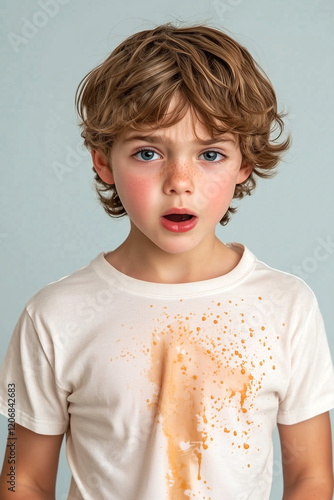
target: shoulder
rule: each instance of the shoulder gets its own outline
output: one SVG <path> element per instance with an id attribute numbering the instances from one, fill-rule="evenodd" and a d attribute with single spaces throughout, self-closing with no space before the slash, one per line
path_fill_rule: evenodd
<path id="1" fill-rule="evenodd" d="M 247 258 L 250 263 L 249 270 L 242 283 L 243 287 L 243 293 L 247 293 L 248 298 L 253 306 L 261 310 L 264 314 L 279 318 L 283 315 L 295 321 L 305 321 L 312 313 L 319 314 L 319 306 L 315 295 L 311 288 L 300 278 L 290 273 L 279 270 L 265 263 L 257 258 L 246 248 L 245 255 L 250 254 L 253 259 Z"/>
<path id="2" fill-rule="evenodd" d="M 87 303 L 89 298 L 101 294 L 101 290 L 108 290 L 108 284 L 96 271 L 95 266 L 95 262 L 100 259 L 102 254 L 100 254 L 87 265 L 64 277 L 45 286 L 38 291 L 27 301 L 25 309 L 32 317 L 38 314 L 45 317 L 50 316 L 57 316 L 66 314 L 67 311 L 73 314 L 78 306 Z"/>
<path id="3" fill-rule="evenodd" d="M 287 298 L 288 300 L 297 301 L 303 300 L 309 303 L 316 301 L 315 295 L 312 289 L 308 285 L 308 284 L 299 277 L 287 272 L 279 270 L 255 258 L 253 278 L 266 289 L 271 291 L 271 294 L 281 295 Z"/>

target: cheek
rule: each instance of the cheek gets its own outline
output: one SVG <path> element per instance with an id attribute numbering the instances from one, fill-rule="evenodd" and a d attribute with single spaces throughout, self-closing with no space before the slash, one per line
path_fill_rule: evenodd
<path id="1" fill-rule="evenodd" d="M 123 205 L 128 213 L 134 210 L 138 212 L 145 209 L 150 205 L 153 195 L 153 183 L 151 179 L 143 178 L 139 176 L 128 176 L 126 177 L 121 177 L 115 180 L 117 191 Z"/>
<path id="2" fill-rule="evenodd" d="M 202 204 L 206 203 L 210 203 L 213 212 L 219 213 L 223 210 L 229 206 L 234 193 L 236 182 L 236 175 L 230 172 L 220 172 L 215 176 L 202 183 L 201 189 L 199 195 L 199 202 L 202 201 Z"/>

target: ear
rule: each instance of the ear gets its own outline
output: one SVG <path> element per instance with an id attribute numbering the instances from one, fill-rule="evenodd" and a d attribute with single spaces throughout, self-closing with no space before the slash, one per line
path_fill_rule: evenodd
<path id="1" fill-rule="evenodd" d="M 241 168 L 240 168 L 237 180 L 237 184 L 240 184 L 246 180 L 252 172 L 253 168 L 251 164 L 247 162 L 244 162 L 241 166 Z"/>
<path id="2" fill-rule="evenodd" d="M 114 184 L 114 177 L 108 160 L 106 156 L 99 150 L 91 150 L 91 154 L 94 167 L 98 175 L 105 183 L 110 184 Z"/>

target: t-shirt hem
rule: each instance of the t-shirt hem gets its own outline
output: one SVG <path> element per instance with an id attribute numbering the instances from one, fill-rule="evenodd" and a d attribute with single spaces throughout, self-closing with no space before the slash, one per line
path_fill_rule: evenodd
<path id="1" fill-rule="evenodd" d="M 46 421 L 36 419 L 28 415 L 15 407 L 15 423 L 32 431 L 38 434 L 51 435 L 55 435 L 64 434 L 67 430 L 68 426 L 68 422 Z M 0 401 L 0 414 L 8 419 L 8 408 L 6 404 Z"/>
<path id="2" fill-rule="evenodd" d="M 285 425 L 293 425 L 317 416 L 321 414 L 329 411 L 334 409 L 334 397 L 331 397 L 316 405 L 311 407 L 297 409 L 299 411 L 283 412 L 277 416 L 277 423 Z"/>

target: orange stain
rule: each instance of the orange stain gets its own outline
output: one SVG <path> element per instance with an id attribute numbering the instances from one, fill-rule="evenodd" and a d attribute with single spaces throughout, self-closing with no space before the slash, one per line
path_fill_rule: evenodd
<path id="1" fill-rule="evenodd" d="M 242 438 L 250 433 L 254 423 L 249 417 L 248 411 L 254 407 L 254 399 L 261 388 L 265 372 L 254 379 L 247 369 L 256 370 L 264 363 L 270 349 L 262 339 L 258 339 L 259 345 L 267 352 L 262 359 L 252 351 L 248 352 L 247 345 L 240 332 L 232 328 L 230 315 L 225 310 L 227 326 L 222 327 L 225 343 L 221 342 L 222 337 L 215 337 L 216 333 L 212 323 L 208 322 L 205 328 L 194 325 L 195 332 L 182 322 L 183 318 L 180 313 L 174 316 L 175 322 L 164 328 L 160 326 L 171 319 L 166 310 L 163 314 L 164 320 L 156 319 L 158 326 L 152 332 L 151 349 L 140 343 L 142 353 L 151 358 L 151 366 L 147 374 L 155 389 L 151 399 L 146 400 L 148 409 L 152 411 L 154 420 L 162 428 L 166 441 L 169 470 L 166 476 L 169 488 L 169 500 L 189 500 L 189 496 L 197 498 L 198 481 L 206 482 L 201 473 L 202 462 L 205 458 L 205 451 L 213 444 L 218 432 L 223 430 L 230 445 L 237 449 L 247 450 L 249 446 Z M 243 422 L 240 432 L 227 430 L 219 419 L 219 414 L 228 405 L 236 410 L 236 422 Z M 124 349 L 116 359 L 123 357 L 135 359 L 135 354 Z M 198 319 L 204 321 L 214 313 L 202 312 Z M 249 337 L 256 337 L 255 329 L 249 328 Z M 196 313 L 190 313 L 185 319 L 193 316 L 197 317 Z M 272 370 L 276 366 L 271 362 Z M 204 500 L 209 500 L 207 496 L 203 496 Z"/>
<path id="2" fill-rule="evenodd" d="M 194 491 L 196 480 L 200 480 L 203 455 L 208 447 L 208 443 L 213 441 L 211 433 L 216 427 L 212 420 L 217 418 L 217 414 L 225 404 L 235 404 L 241 413 L 246 413 L 245 403 L 249 394 L 253 378 L 244 367 L 230 367 L 222 351 L 217 348 L 210 338 L 198 337 L 179 320 L 172 325 L 168 325 L 168 329 L 152 334 L 151 365 L 148 375 L 155 388 L 155 403 L 147 405 L 154 413 L 155 422 L 160 422 L 166 439 L 169 468 L 168 478 L 169 500 L 189 500 L 188 491 Z M 211 416 L 208 423 L 206 407 Z M 239 360 L 240 354 L 236 349 L 235 355 Z M 213 348 L 208 350 L 208 340 Z M 230 432 L 225 427 L 224 432 Z M 212 414 L 214 408 L 216 413 Z"/>

